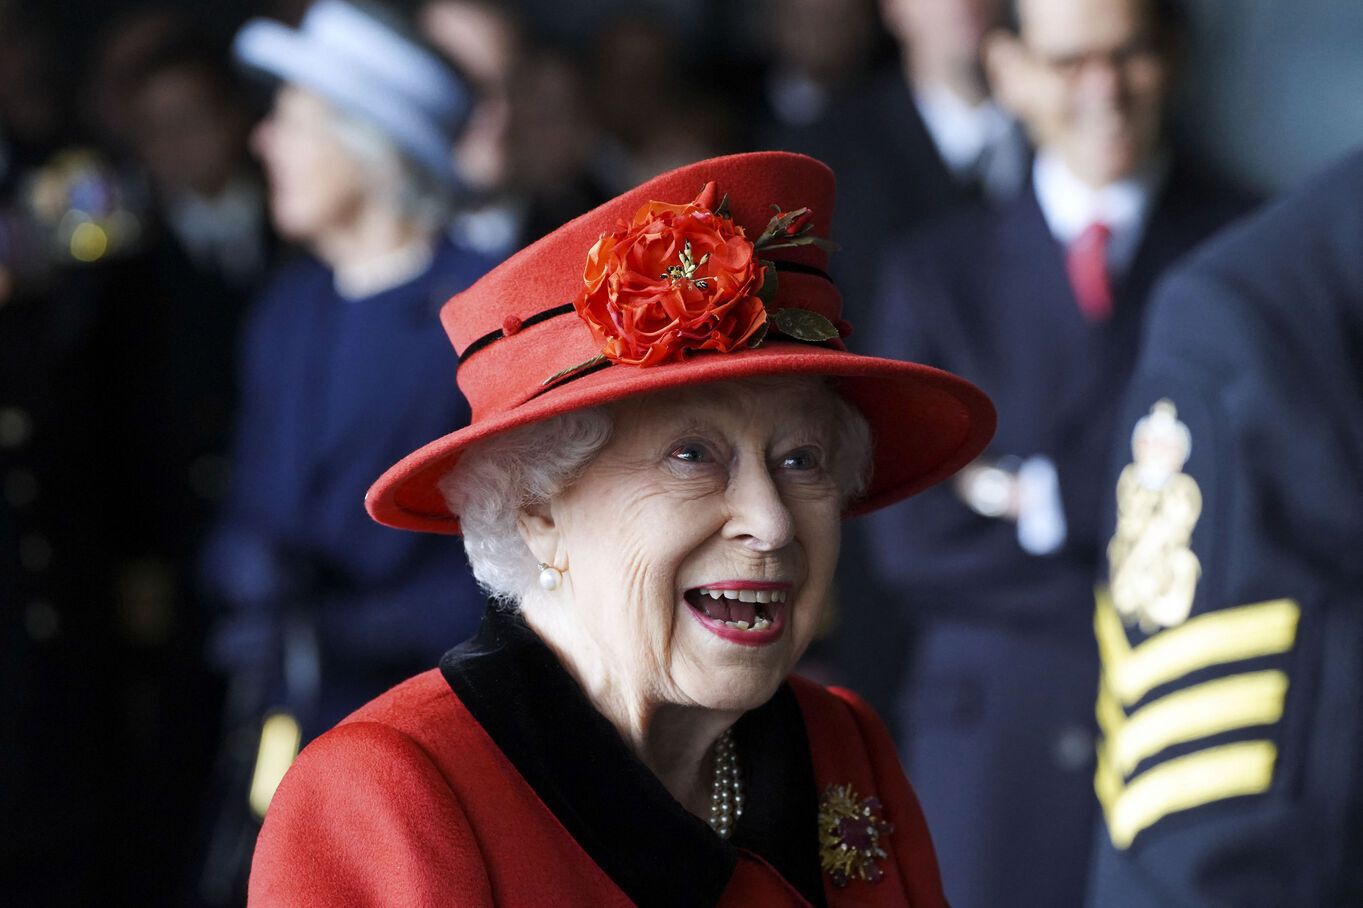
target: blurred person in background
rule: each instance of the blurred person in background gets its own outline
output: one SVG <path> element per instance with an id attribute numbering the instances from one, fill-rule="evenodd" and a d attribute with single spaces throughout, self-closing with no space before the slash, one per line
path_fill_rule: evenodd
<path id="1" fill-rule="evenodd" d="M 946 194 L 960 188 L 988 202 L 1009 201 L 1025 182 L 1026 153 L 1023 139 L 1009 113 L 994 101 L 980 61 L 983 35 L 1000 24 L 1007 0 L 881 0 L 886 24 L 901 46 L 901 77 L 883 99 L 888 113 L 897 102 L 902 128 L 920 127 L 931 145 L 918 145 L 925 154 L 921 166 L 931 172 L 933 163 L 942 166 L 933 176 L 945 178 L 938 190 Z M 912 100 L 912 110 L 904 106 L 906 88 Z M 945 195 L 938 200 L 949 205 L 951 200 Z"/>
<path id="2" fill-rule="evenodd" d="M 212 642 L 212 657 L 229 678 L 222 809 L 214 829 L 201 889 L 205 899 L 225 904 L 239 897 L 259 818 L 297 748 L 390 684 L 437 661 L 447 642 L 472 633 L 484 603 L 466 566 L 445 541 L 390 531 L 369 523 L 361 503 L 371 474 L 420 440 L 467 423 L 468 405 L 451 389 L 442 407 L 391 408 L 395 398 L 419 399 L 415 390 L 451 386 L 454 372 L 436 316 L 439 306 L 485 271 L 486 260 L 453 244 L 445 235 L 452 199 L 460 188 L 449 154 L 470 111 L 470 89 L 395 13 L 381 7 L 319 0 L 296 30 L 269 20 L 253 20 L 239 32 L 233 50 L 244 63 L 281 81 L 272 110 L 253 135 L 268 180 L 271 215 L 278 232 L 310 253 L 275 273 L 249 314 L 242 351 L 242 394 L 229 495 L 203 558 L 204 579 L 225 608 Z"/>
<path id="3" fill-rule="evenodd" d="M 526 35 L 524 25 L 507 5 L 486 0 L 432 0 L 421 7 L 420 20 L 424 34 L 473 85 L 474 99 L 470 121 L 454 148 L 455 166 L 471 189 L 454 214 L 450 231 L 458 242 L 500 259 L 606 199 L 588 171 L 597 135 L 586 99 L 584 79 L 577 63 L 567 55 L 536 44 Z"/>
<path id="4" fill-rule="evenodd" d="M 523 246 L 521 208 L 510 196 L 512 156 L 510 85 L 514 69 L 523 56 L 526 40 L 521 21 L 507 4 L 489 0 L 431 0 L 421 6 L 417 17 L 423 34 L 468 81 L 473 99 L 468 121 L 452 150 L 454 165 L 469 191 L 452 215 L 451 232 L 457 242 L 497 260 Z"/>
<path id="5" fill-rule="evenodd" d="M 237 287 L 251 285 L 265 269 L 268 247 L 263 184 L 246 153 L 246 139 L 253 119 L 228 66 L 225 51 L 209 39 L 190 36 L 155 52 L 139 67 L 130 90 L 134 148 L 147 174 L 168 237 L 199 269 L 216 272 L 226 284 Z"/>
<path id="6" fill-rule="evenodd" d="M 608 192 L 621 192 L 661 173 L 692 162 L 736 150 L 738 131 L 735 114 L 725 93 L 704 65 L 705 44 L 687 43 L 683 19 L 668 7 L 647 5 L 641 8 L 621 7 L 599 24 L 588 57 L 589 103 L 605 135 L 592 172 Z"/>
<path id="7" fill-rule="evenodd" d="M 879 353 L 929 362 L 968 376 L 999 401 L 1000 428 L 984 455 L 951 485 L 873 518 L 868 540 L 877 577 L 913 626 L 914 648 L 905 655 L 899 714 L 902 758 L 917 781 L 940 853 L 948 896 L 958 908 L 1006 904 L 1075 905 L 1082 900 L 1096 806 L 1092 788 L 1098 658 L 1093 636 L 1092 590 L 1106 538 L 1100 523 L 1116 408 L 1135 362 L 1145 304 L 1152 283 L 1168 265 L 1247 207 L 1245 197 L 1201 173 L 1169 145 L 1163 124 L 1178 60 L 1180 21 L 1171 3 L 1156 0 L 1016 0 L 1013 28 L 990 33 L 985 50 L 996 97 L 1025 123 L 1037 149 L 1029 187 L 1012 202 L 992 210 L 967 211 L 895 246 L 887 253 L 872 342 Z"/>
<path id="8" fill-rule="evenodd" d="M 125 163 L 135 154 L 135 120 L 132 98 L 139 71 L 148 58 L 183 35 L 189 26 L 182 13 L 174 7 L 163 4 L 144 4 L 122 11 L 100 30 L 91 55 L 91 62 L 83 80 L 80 101 L 85 130 L 104 151 L 120 164 Z"/>
<path id="9" fill-rule="evenodd" d="M 222 689 L 202 659 L 209 613 L 195 585 L 195 560 L 223 495 L 237 394 L 236 354 L 246 306 L 260 287 L 274 243 L 262 181 L 250 161 L 246 140 L 252 119 L 230 64 L 225 41 L 183 31 L 149 53 L 127 77 L 127 139 L 134 164 L 148 191 L 137 253 L 103 265 L 97 372 L 118 378 L 85 405 L 102 415 L 105 469 L 126 479 L 109 490 L 104 548 L 115 561 L 111 592 L 122 641 L 119 680 L 124 706 L 119 744 L 126 764 L 123 813 L 133 831 L 119 840 L 127 864 L 144 868 L 130 877 L 129 897 L 142 904 L 183 898 L 189 879 L 168 872 L 191 867 L 194 839 L 184 833 L 201 820 L 219 728 Z"/>
<path id="10" fill-rule="evenodd" d="M 820 122 L 834 105 L 845 102 L 843 95 L 863 88 L 875 65 L 877 46 L 883 36 L 876 12 L 875 0 L 764 0 L 760 14 L 749 27 L 761 29 L 761 36 L 767 40 L 770 63 L 763 84 L 773 132 L 789 130 L 795 133 Z M 776 135 L 761 135 L 758 140 L 775 139 Z"/>
<path id="11" fill-rule="evenodd" d="M 869 349 L 871 327 L 878 321 L 876 279 L 882 255 L 890 242 L 961 208 L 1000 203 L 1012 197 L 1024 183 L 1028 149 L 1022 131 L 992 97 L 980 56 L 985 33 L 1003 23 L 1003 0 L 880 0 L 878 6 L 866 0 L 770 0 L 770 8 L 839 34 L 824 45 L 791 30 L 776 29 L 774 71 L 843 72 L 841 87 L 820 116 L 806 124 L 772 122 L 758 134 L 759 145 L 806 152 L 829 162 L 839 176 L 840 200 L 834 227 L 843 251 L 832 262 L 853 331 L 849 345 Z M 910 644 L 908 627 L 879 612 L 872 621 L 856 613 L 887 596 L 864 561 L 869 547 L 852 543 L 840 565 L 838 601 L 828 636 L 811 648 L 811 660 L 867 697 L 895 727 L 896 675 L 884 666 L 897 664 Z M 846 56 L 837 67 L 822 55 L 837 47 L 848 55 L 865 48 L 868 25 L 888 31 L 898 55 L 888 66 L 864 74 L 861 61 Z M 846 528 L 850 539 L 857 539 L 868 530 L 856 519 Z"/>
<path id="12" fill-rule="evenodd" d="M 1095 908 L 1152 908 L 1176 905 L 1282 906 L 1363 904 L 1363 663 L 1363 559 L 1358 558 L 1363 526 L 1363 302 L 1363 152 L 1355 152 L 1291 195 L 1219 236 L 1165 279 L 1152 300 L 1141 354 L 1116 426 L 1117 449 L 1106 485 L 1107 585 L 1099 592 L 1096 625 L 1104 664 L 1098 711 L 1104 733 L 1095 785 L 1107 820 L 1098 838 L 1087 903 Z"/>
<path id="13" fill-rule="evenodd" d="M 599 137 L 587 100 L 585 82 L 580 65 L 564 52 L 547 46 L 534 48 L 518 65 L 510 86 L 511 113 L 510 136 L 512 186 L 523 210 L 519 242 L 524 246 L 606 200 L 606 194 L 590 171 L 591 159 Z"/>
<path id="14" fill-rule="evenodd" d="M 805 24 L 802 29 L 774 27 L 772 72 L 802 72 L 808 82 L 842 86 L 817 116 L 802 124 L 773 104 L 778 116 L 756 134 L 758 145 L 800 151 L 826 159 L 839 175 L 840 203 L 835 229 L 844 251 L 833 272 L 848 302 L 846 316 L 854 327 L 868 325 L 878 260 L 887 241 L 962 205 L 1008 199 L 1025 180 L 1026 144 L 1010 118 L 991 100 L 979 53 L 984 34 L 1002 22 L 1001 0 L 881 0 L 878 12 L 899 50 L 899 65 L 865 77 L 860 56 L 873 46 L 877 7 L 868 0 L 770 0 L 771 9 Z M 816 25 L 821 29 L 812 41 L 808 31 Z"/>
<path id="15" fill-rule="evenodd" d="M 246 141 L 253 120 L 229 64 L 226 48 L 205 37 L 185 35 L 150 55 L 130 82 L 131 140 L 154 203 L 143 229 L 144 252 L 133 261 L 115 308 L 119 329 L 111 343 L 121 361 L 115 364 L 125 379 L 126 410 L 120 432 L 131 448 L 124 466 L 141 490 L 156 489 L 156 494 L 140 496 L 147 519 L 132 532 L 147 539 L 148 550 L 164 554 L 177 574 L 187 569 L 226 481 L 226 462 L 236 395 L 235 350 L 245 306 L 262 281 L 276 242 L 270 227 L 263 182 L 250 157 Z"/>

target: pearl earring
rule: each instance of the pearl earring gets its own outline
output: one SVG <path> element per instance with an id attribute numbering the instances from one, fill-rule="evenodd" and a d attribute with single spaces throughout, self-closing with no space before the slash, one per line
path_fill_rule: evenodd
<path id="1" fill-rule="evenodd" d="M 539 585 L 546 591 L 552 591 L 557 589 L 561 585 L 563 577 L 563 572 L 559 569 L 542 562 L 537 565 L 540 569 L 539 578 Z"/>

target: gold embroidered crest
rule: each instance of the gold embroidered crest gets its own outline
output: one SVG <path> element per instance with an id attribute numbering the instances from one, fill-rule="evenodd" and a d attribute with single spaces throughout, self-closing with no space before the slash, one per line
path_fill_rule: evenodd
<path id="1" fill-rule="evenodd" d="M 1202 567 L 1189 542 L 1202 508 L 1202 494 L 1195 480 L 1182 471 L 1191 451 L 1191 434 L 1171 400 L 1161 399 L 1136 424 L 1132 437 L 1133 462 L 1123 469 L 1117 482 L 1117 529 L 1108 547 L 1113 605 L 1128 625 L 1138 623 L 1145 634 L 1183 623 L 1189 615 Z"/>
<path id="2" fill-rule="evenodd" d="M 880 841 L 894 832 L 894 827 L 881 816 L 881 804 L 875 796 L 860 800 L 850 785 L 830 785 L 821 798 L 819 814 L 819 837 L 821 867 L 828 873 L 835 887 L 842 888 L 855 878 L 874 883 L 882 880 L 884 873 L 875 860 L 888 857 Z"/>

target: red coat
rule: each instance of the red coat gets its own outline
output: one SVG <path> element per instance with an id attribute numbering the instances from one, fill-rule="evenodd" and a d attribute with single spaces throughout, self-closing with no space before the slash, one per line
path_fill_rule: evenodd
<path id="1" fill-rule="evenodd" d="M 716 904 L 726 906 L 944 905 L 933 848 L 921 812 L 882 723 L 855 694 L 792 677 L 768 705 L 748 713 L 734 729 L 748 792 L 747 808 L 728 843 L 683 809 L 633 755 L 543 646 L 515 618 L 490 616 L 478 637 L 447 655 L 440 668 L 415 677 L 368 704 L 304 750 L 274 796 L 258 843 L 250 883 L 251 906 L 603 906 Z M 882 842 L 888 855 L 874 862 L 885 875 L 876 883 L 855 879 L 838 889 L 818 866 L 817 797 L 832 785 L 850 785 L 858 798 L 876 796 L 893 831 Z"/>

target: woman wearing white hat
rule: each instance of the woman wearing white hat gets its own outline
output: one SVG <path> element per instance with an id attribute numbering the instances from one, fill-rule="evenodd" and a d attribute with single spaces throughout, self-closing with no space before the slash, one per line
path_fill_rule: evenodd
<path id="1" fill-rule="evenodd" d="M 419 441 L 468 422 L 468 407 L 457 393 L 442 396 L 440 407 L 394 408 L 392 402 L 431 387 L 452 388 L 454 371 L 434 315 L 441 302 L 486 271 L 486 261 L 451 244 L 442 231 L 459 184 L 448 153 L 469 111 L 470 95 L 456 74 L 384 12 L 336 0 L 320 0 L 296 29 L 262 19 L 249 22 L 233 47 L 240 61 L 280 81 L 273 108 L 253 138 L 269 181 L 271 212 L 280 234 L 309 253 L 276 274 L 253 308 L 243 342 L 243 393 L 229 498 L 203 559 L 206 581 L 226 609 L 213 640 L 213 655 L 232 680 L 235 720 L 250 727 L 272 709 L 286 717 L 267 727 L 287 731 L 259 748 L 263 755 L 283 741 L 287 753 L 371 697 L 438 655 L 445 642 L 473 630 L 483 601 L 461 559 L 438 541 L 382 529 L 367 521 L 358 505 L 374 472 Z M 282 769 L 269 773 L 257 762 L 251 805 L 261 812 Z"/>

